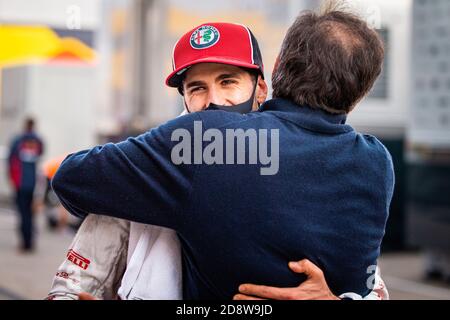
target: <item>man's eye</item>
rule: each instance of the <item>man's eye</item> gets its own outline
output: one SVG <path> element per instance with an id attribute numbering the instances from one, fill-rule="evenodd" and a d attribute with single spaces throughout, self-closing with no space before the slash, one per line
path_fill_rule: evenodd
<path id="1" fill-rule="evenodd" d="M 235 84 L 237 81 L 229 79 L 224 80 L 222 81 L 222 85 L 226 85 Z"/>
<path id="2" fill-rule="evenodd" d="M 204 90 L 204 87 L 195 87 L 191 89 L 190 92 L 191 93 L 200 92 L 198 91 Z"/>

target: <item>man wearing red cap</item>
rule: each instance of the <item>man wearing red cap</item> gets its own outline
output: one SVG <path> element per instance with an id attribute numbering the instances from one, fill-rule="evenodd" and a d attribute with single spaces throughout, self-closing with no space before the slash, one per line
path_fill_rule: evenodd
<path id="1" fill-rule="evenodd" d="M 195 112 L 203 110 L 215 110 L 232 111 L 244 114 L 257 109 L 265 100 L 267 93 L 267 87 L 263 79 L 263 65 L 257 42 L 248 28 L 240 25 L 208 23 L 201 26 L 184 35 L 175 46 L 173 60 L 174 71 L 169 75 L 166 82 L 169 86 L 176 87 L 184 97 L 187 112 Z M 315 279 L 320 278 L 317 282 L 324 284 L 325 294 L 320 297 L 324 298 L 328 294 L 333 297 L 327 286 L 320 270 L 309 262 L 305 261 L 300 264 L 290 267 L 295 271 L 308 273 L 308 276 L 316 276 Z M 128 260 L 129 268 L 137 254 L 136 250 L 144 250 L 138 245 L 147 244 L 147 254 L 149 239 L 141 236 L 150 232 L 157 235 L 166 234 L 167 229 L 159 228 L 148 230 L 140 230 L 140 236 L 134 248 L 134 252 Z M 133 285 L 120 296 L 126 298 L 143 298 L 132 294 Z M 130 271 L 136 282 L 140 274 Z M 132 223 L 131 231 L 133 235 L 133 224 L 138 229 L 139 224 Z M 150 246 L 153 251 L 156 246 L 154 241 Z M 144 256 L 144 261 L 140 260 L 140 267 L 146 262 Z M 124 278 L 127 278 L 127 270 Z M 64 204 L 69 207 L 68 203 Z"/>

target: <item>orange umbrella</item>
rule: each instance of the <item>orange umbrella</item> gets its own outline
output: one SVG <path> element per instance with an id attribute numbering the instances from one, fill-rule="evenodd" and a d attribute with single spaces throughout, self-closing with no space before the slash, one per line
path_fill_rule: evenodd
<path id="1" fill-rule="evenodd" d="M 73 58 L 85 61 L 92 61 L 95 57 L 95 51 L 77 39 L 73 38 L 61 38 L 52 30 L 45 26 L 29 26 L 7 25 L 0 25 L 0 67 L 13 64 L 23 64 L 46 61 L 52 59 L 63 56 L 69 56 Z"/>

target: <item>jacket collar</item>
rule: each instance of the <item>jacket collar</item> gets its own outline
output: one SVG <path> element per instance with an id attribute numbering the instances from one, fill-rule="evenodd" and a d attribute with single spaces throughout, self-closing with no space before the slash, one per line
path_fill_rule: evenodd
<path id="1" fill-rule="evenodd" d="M 354 130 L 351 126 L 346 124 L 347 115 L 343 114 L 332 114 L 319 109 L 306 106 L 301 106 L 285 99 L 278 98 L 269 100 L 259 107 L 259 112 L 273 112 L 278 117 L 296 124 L 308 130 L 317 132 L 334 134 L 335 133 L 344 133 L 352 131 Z"/>

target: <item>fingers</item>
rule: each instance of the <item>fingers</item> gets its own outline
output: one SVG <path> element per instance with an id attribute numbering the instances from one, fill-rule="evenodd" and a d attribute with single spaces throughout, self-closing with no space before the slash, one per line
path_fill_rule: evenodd
<path id="1" fill-rule="evenodd" d="M 244 284 L 239 287 L 239 293 L 250 296 L 268 299 L 281 300 L 289 300 L 293 299 L 293 288 L 281 288 L 250 284 Z"/>
<path id="2" fill-rule="evenodd" d="M 83 292 L 78 294 L 79 300 L 99 300 L 96 298 L 92 295 L 86 292 Z"/>
<path id="3" fill-rule="evenodd" d="M 254 297 L 242 294 L 236 294 L 233 298 L 233 300 L 265 300 L 257 297 Z"/>
<path id="4" fill-rule="evenodd" d="M 291 270 L 297 273 L 301 273 L 306 274 L 308 278 L 315 277 L 323 277 L 323 273 L 322 270 L 310 261 L 306 259 L 300 261 L 296 262 L 291 262 L 290 261 L 289 266 Z"/>
<path id="5" fill-rule="evenodd" d="M 326 295 L 330 292 L 325 280 L 322 270 L 310 261 L 306 259 L 296 262 L 290 262 L 289 267 L 293 272 L 305 274 L 308 278 L 307 281 L 303 282 L 299 287 L 293 288 L 282 288 L 250 284 L 244 284 L 239 287 L 239 293 L 233 298 L 237 300 L 254 300 L 250 298 L 258 298 L 280 300 L 313 299 L 319 297 L 318 292 Z M 311 288 L 322 288 L 321 292 L 316 289 L 311 292 Z"/>

